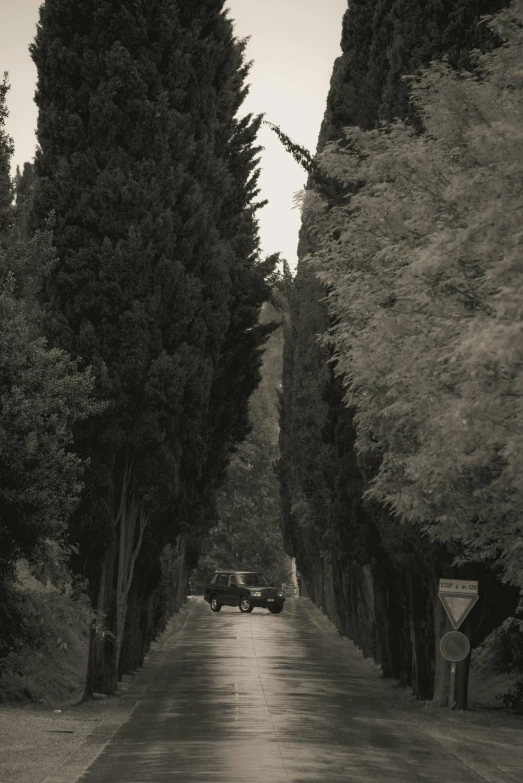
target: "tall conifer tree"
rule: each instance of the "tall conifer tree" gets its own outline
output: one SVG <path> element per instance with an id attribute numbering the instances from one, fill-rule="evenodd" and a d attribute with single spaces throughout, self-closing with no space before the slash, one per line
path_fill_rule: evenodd
<path id="1" fill-rule="evenodd" d="M 6 131 L 5 124 L 8 115 L 7 100 L 6 100 L 9 89 L 9 85 L 6 72 L 0 84 L 0 241 L 4 237 L 11 224 L 12 218 L 12 189 L 10 173 L 10 162 L 13 151 L 13 143 Z"/>
<path id="2" fill-rule="evenodd" d="M 88 486 L 74 532 L 81 542 L 80 562 L 90 580 L 93 605 L 105 618 L 115 639 L 101 638 L 93 622 L 87 692 L 115 689 L 127 606 L 144 536 L 156 525 L 162 543 L 188 530 L 213 490 L 209 467 L 215 448 L 208 438 L 221 368 L 228 365 L 227 337 L 238 316 L 236 276 L 245 269 L 242 285 L 251 286 L 249 275 L 259 282 L 248 317 L 241 321 L 240 332 L 254 325 L 265 293 L 263 266 L 257 266 L 256 222 L 242 218 L 250 209 L 237 194 L 248 187 L 249 167 L 233 168 L 239 136 L 234 117 L 245 95 L 243 58 L 220 0 L 192 3 L 161 0 L 129 2 L 46 0 L 32 54 L 38 69 L 39 142 L 34 217 L 37 226 L 54 208 L 59 263 L 43 289 L 50 337 L 95 369 L 99 396 L 109 404 L 104 419 L 78 432 L 78 450 L 91 458 Z M 236 219 L 249 237 L 245 248 L 234 247 L 230 230 Z M 229 448 L 239 434 L 228 420 L 216 436 Z M 247 359 L 256 366 L 257 337 L 251 339 Z M 243 407 L 242 395 L 253 389 L 235 389 L 236 406 Z M 252 161 L 252 136 L 245 141 L 246 158 Z"/>

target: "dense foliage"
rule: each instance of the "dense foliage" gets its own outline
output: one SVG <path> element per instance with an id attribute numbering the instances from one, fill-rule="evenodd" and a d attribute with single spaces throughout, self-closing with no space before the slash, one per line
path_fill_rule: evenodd
<path id="1" fill-rule="evenodd" d="M 398 117 L 405 119 L 419 127 L 419 118 L 410 97 L 411 76 L 422 66 L 428 66 L 431 61 L 446 58 L 452 68 L 469 68 L 471 61 L 471 52 L 475 49 L 487 49 L 493 41 L 492 33 L 480 20 L 483 15 L 495 13 L 507 5 L 507 0 L 351 0 L 344 17 L 341 40 L 343 54 L 335 63 L 320 142 L 321 147 L 325 141 L 341 137 L 344 126 L 354 124 L 366 129 L 375 128 L 380 121 L 390 121 Z"/>
<path id="2" fill-rule="evenodd" d="M 330 312 L 335 324 L 329 332 L 337 369 L 346 389 L 345 402 L 356 411 L 356 448 L 365 461 L 379 458 L 379 468 L 368 489 L 368 496 L 388 506 L 400 518 L 425 528 L 432 539 L 464 541 L 469 557 L 492 560 L 498 557 L 506 579 L 523 589 L 523 573 L 520 549 L 522 496 L 523 354 L 521 307 L 523 292 L 520 246 L 523 205 L 520 172 L 523 137 L 522 86 L 519 72 L 523 51 L 522 20 L 506 12 L 495 20 L 507 43 L 477 61 L 477 75 L 455 74 L 445 65 L 435 66 L 420 78 L 413 95 L 427 133 L 418 136 L 401 122 L 370 132 L 349 128 L 341 145 L 328 145 L 319 157 L 324 167 L 341 181 L 348 192 L 356 181 L 359 189 L 344 206 L 329 211 L 315 196 L 310 206 L 318 242 L 311 261 L 320 279 L 329 285 Z"/>
<path id="3" fill-rule="evenodd" d="M 504 705 L 521 710 L 523 706 L 523 621 L 513 618 L 509 618 L 493 634 L 492 652 L 494 661 L 494 668 L 497 674 L 519 675 L 519 677 L 508 691 L 500 695 Z"/>
<path id="4" fill-rule="evenodd" d="M 10 161 L 13 150 L 13 145 L 12 140 L 6 132 L 5 123 L 8 116 L 7 97 L 9 86 L 7 74 L 4 74 L 2 82 L 0 84 L 0 241 L 5 238 L 6 233 L 11 225 L 12 219 L 12 185 L 10 175 Z"/>
<path id="5" fill-rule="evenodd" d="M 438 171 L 437 160 L 424 161 L 415 154 L 430 142 L 417 136 L 431 117 L 425 116 L 419 101 L 409 99 L 416 71 L 436 57 L 447 56 L 447 64 L 434 71 L 436 80 L 456 67 L 472 67 L 474 46 L 487 51 L 497 39 L 486 24 L 478 24 L 481 13 L 498 11 L 505 3 L 358 0 L 350 3 L 343 22 L 342 55 L 335 63 L 318 145 L 321 182 L 311 171 L 299 247 L 297 276 L 289 287 L 290 317 L 285 338 L 280 472 L 283 528 L 288 552 L 294 553 L 310 594 L 350 636 L 382 665 L 385 676 L 394 676 L 411 685 L 419 696 L 444 700 L 444 671 L 434 645 L 445 623 L 437 597 L 437 578 L 449 574 L 479 579 L 485 598 L 482 612 L 471 615 L 466 631 L 476 644 L 514 608 L 518 591 L 500 588 L 494 546 L 485 552 L 484 563 L 473 565 L 460 537 L 446 534 L 442 518 L 438 542 L 429 538 L 427 497 L 420 525 L 402 524 L 404 505 L 419 502 L 422 480 L 432 481 L 439 471 L 440 489 L 450 480 L 442 465 L 435 467 L 427 450 L 424 465 L 410 465 L 416 477 L 423 473 L 416 499 L 411 484 L 395 484 L 407 444 L 415 463 L 417 424 L 425 445 L 425 420 L 444 408 L 431 409 L 435 380 L 429 373 L 443 316 L 460 307 L 470 316 L 463 294 L 444 289 L 444 281 L 433 281 L 431 310 L 426 301 L 414 303 L 418 313 L 403 313 L 406 335 L 427 333 L 422 362 L 428 373 L 417 375 L 416 355 L 410 355 L 410 343 L 402 345 L 403 365 L 396 366 L 391 348 L 400 337 L 384 325 L 399 307 L 396 286 L 414 236 L 422 244 L 422 223 Z M 370 419 L 378 390 L 384 395 L 392 378 L 398 393 L 407 378 L 416 378 L 417 417 L 411 417 L 409 403 L 386 412 L 379 426 L 388 430 L 395 451 L 386 467 L 380 433 Z M 386 231 L 392 231 L 397 245 L 389 249 L 397 267 L 388 266 L 386 251 L 369 267 L 372 252 Z M 353 342 L 352 337 L 380 319 L 382 341 Z M 340 266 L 352 269 L 352 253 L 358 266 L 353 289 L 341 279 Z M 353 383 L 352 350 L 366 371 L 357 390 Z M 459 703 L 466 704 L 466 666 L 458 672 Z M 467 274 L 454 255 L 454 285 Z M 382 181 L 377 172 L 388 151 L 392 160 Z M 449 143 L 454 128 L 448 114 L 433 121 L 447 126 Z M 475 81 L 466 106 L 472 109 L 481 83 Z M 400 220 L 411 201 L 412 223 Z M 445 177 L 456 161 L 446 160 L 440 174 Z M 402 121 L 385 130 L 379 123 L 396 118 Z M 415 298 L 416 281 L 402 273 Z M 439 204 L 435 194 L 431 214 L 436 223 Z M 337 183 L 331 193 L 325 193 L 324 180 Z M 424 195 L 414 204 L 416 187 Z M 447 192 L 448 204 L 459 195 Z M 334 149 L 328 142 L 344 138 Z M 448 317 L 455 327 L 464 321 Z M 457 490 L 462 477 L 452 479 Z M 439 449 L 432 441 L 432 457 Z M 453 565 L 457 557 L 466 565 Z M 329 332 L 330 340 L 318 340 Z M 386 367 L 391 378 L 382 377 Z"/>
<path id="6" fill-rule="evenodd" d="M 48 336 L 94 370 L 97 396 L 108 406 L 103 416 L 76 431 L 76 448 L 91 460 L 81 506 L 75 515 L 71 535 L 81 545 L 77 566 L 89 578 L 97 619 L 93 629 L 87 691 L 115 689 L 124 635 L 143 634 L 140 605 L 160 581 L 158 566 L 164 545 L 180 546 L 179 577 L 183 582 L 185 543 L 189 561 L 197 557 L 200 539 L 215 518 L 215 494 L 233 447 L 248 432 L 248 398 L 259 381 L 260 347 L 272 327 L 257 324 L 275 261 L 260 262 L 255 215 L 258 173 L 255 140 L 260 118 L 236 116 L 246 94 L 244 43 L 235 40 L 221 0 L 195 4 L 169 0 L 129 3 L 104 0 L 48 0 L 42 8 L 37 37 L 32 52 L 38 71 L 37 103 L 39 110 L 33 225 L 40 226 L 52 208 L 56 213 L 55 236 L 58 263 L 46 280 L 42 292 Z M 105 621 L 111 633 L 98 632 Z"/>
<path id="7" fill-rule="evenodd" d="M 79 373 L 77 365 L 62 349 L 50 348 L 42 333 L 42 319 L 36 296 L 39 280 L 50 272 L 56 261 L 49 225 L 28 240 L 19 228 L 20 203 L 17 190 L 17 210 L 12 207 L 12 186 L 8 173 L 13 144 L 3 131 L 7 111 L 5 88 L 0 95 L 0 159 L 8 174 L 0 180 L 0 201 L 4 233 L 0 245 L 0 615 L 0 669 L 7 653 L 32 640 L 36 644 L 38 640 L 28 603 L 10 586 L 18 559 L 23 558 L 43 580 L 60 578 L 69 516 L 78 503 L 81 491 L 84 465 L 72 449 L 74 425 L 88 416 L 95 416 L 99 408 L 92 397 L 93 381 L 89 369 Z"/>
<path id="8" fill-rule="evenodd" d="M 215 569 L 255 570 L 264 574 L 270 582 L 286 583 L 290 580 L 288 559 L 284 552 L 280 527 L 279 490 L 274 464 L 278 454 L 278 392 L 281 385 L 281 371 L 283 335 L 280 327 L 268 340 L 264 353 L 261 383 L 249 402 L 251 432 L 237 450 L 227 470 L 227 477 L 217 497 L 218 524 L 211 529 L 204 542 L 195 581 L 196 586 L 200 591 Z M 266 305 L 262 317 L 263 323 L 278 318 L 271 305 Z"/>
<path id="9" fill-rule="evenodd" d="M 79 499 L 82 477 L 82 461 L 71 451 L 74 424 L 95 412 L 95 405 L 90 399 L 93 382 L 89 371 L 78 373 L 76 363 L 60 349 L 49 348 L 41 334 L 37 308 L 32 305 L 30 288 L 34 286 L 34 276 L 45 273 L 54 262 L 50 232 L 38 233 L 29 242 L 13 239 L 6 250 L 0 250 L 0 400 L 0 577 L 5 576 L 6 569 L 22 556 L 35 565 L 45 560 L 47 543 L 64 537 L 68 519 Z"/>

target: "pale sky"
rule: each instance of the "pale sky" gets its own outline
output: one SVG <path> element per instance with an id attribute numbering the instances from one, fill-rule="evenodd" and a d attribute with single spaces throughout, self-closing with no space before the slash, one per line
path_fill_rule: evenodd
<path id="1" fill-rule="evenodd" d="M 248 79 L 252 88 L 241 112 L 264 113 L 269 121 L 277 125 L 295 141 L 311 150 L 315 150 L 326 102 L 333 62 L 340 53 L 341 23 L 348 0 L 227 0 L 231 18 L 235 20 L 235 32 L 238 38 L 250 37 L 247 52 L 248 60 L 255 60 Z M 15 143 L 13 167 L 33 158 L 35 147 L 36 107 L 33 100 L 36 77 L 36 70 L 29 56 L 28 47 L 34 36 L 41 0 L 0 0 L 0 74 L 8 70 L 11 89 L 8 95 L 9 118 L 6 126 Z M 258 141 L 265 149 L 262 154 L 261 197 L 270 203 L 258 214 L 263 253 L 280 252 L 294 268 L 300 219 L 299 211 L 293 208 L 293 196 L 305 183 L 305 174 L 284 149 L 272 131 L 263 126 Z"/>

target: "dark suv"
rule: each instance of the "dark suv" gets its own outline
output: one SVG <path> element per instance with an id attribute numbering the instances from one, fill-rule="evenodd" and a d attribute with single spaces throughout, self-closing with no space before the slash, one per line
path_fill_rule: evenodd
<path id="1" fill-rule="evenodd" d="M 262 575 L 256 572 L 238 571 L 228 571 L 217 571 L 205 588 L 204 598 L 210 605 L 212 611 L 217 612 L 225 605 L 232 606 L 238 606 L 241 612 L 251 612 L 254 607 L 266 608 L 272 613 L 276 614 L 281 612 L 286 598 L 282 590 L 271 585 L 267 581 Z"/>

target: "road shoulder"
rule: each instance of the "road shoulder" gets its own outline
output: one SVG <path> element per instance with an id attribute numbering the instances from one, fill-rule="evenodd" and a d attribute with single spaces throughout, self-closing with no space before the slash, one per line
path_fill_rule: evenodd
<path id="1" fill-rule="evenodd" d="M 310 599 L 299 598 L 312 622 L 330 638 L 333 644 L 344 649 L 347 656 L 363 665 L 376 680 L 381 682 L 382 695 L 390 708 L 401 714 L 402 719 L 414 725 L 425 734 L 441 745 L 443 750 L 453 755 L 482 779 L 490 783 L 518 783 L 522 780 L 523 760 L 523 716 L 504 709 L 474 709 L 452 712 L 445 708 L 436 708 L 429 702 L 421 702 L 415 699 L 410 691 L 400 686 L 396 681 L 383 678 L 380 667 L 370 658 L 364 658 L 360 650 L 346 637 L 341 636 L 335 626 Z"/>
<path id="2" fill-rule="evenodd" d="M 152 645 L 144 667 L 132 676 L 126 676 L 119 685 L 119 692 L 103 701 L 94 701 L 61 710 L 54 710 L 42 704 L 29 704 L 22 706 L 1 705 L 0 710 L 0 780 L 4 783 L 71 783 L 84 772 L 130 714 L 162 666 L 168 653 L 170 644 L 183 627 L 193 608 L 194 599 L 190 599 L 170 621 L 160 639 Z"/>

